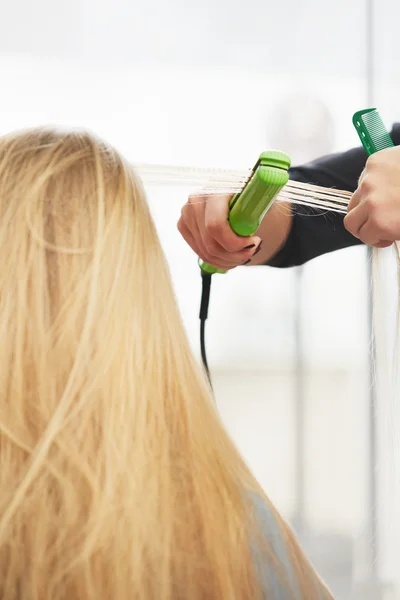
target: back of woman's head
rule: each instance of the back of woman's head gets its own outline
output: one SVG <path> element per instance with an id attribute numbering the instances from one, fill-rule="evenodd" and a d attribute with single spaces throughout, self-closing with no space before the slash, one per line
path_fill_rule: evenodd
<path id="1" fill-rule="evenodd" d="M 246 489 L 260 491 L 218 420 L 204 378 L 193 359 L 178 312 L 164 258 L 141 186 L 127 162 L 111 147 L 88 133 L 40 129 L 20 132 L 0 139 L 0 598 L 6 600 L 148 600 L 257 598 L 259 588 L 251 553 L 251 520 L 246 501 Z M 280 522 L 295 563 L 301 565 L 298 578 L 305 593 L 312 575 L 291 535 Z"/>

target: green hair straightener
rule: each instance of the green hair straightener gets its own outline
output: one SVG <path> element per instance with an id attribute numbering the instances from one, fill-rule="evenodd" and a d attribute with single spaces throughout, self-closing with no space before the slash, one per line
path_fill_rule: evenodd
<path id="1" fill-rule="evenodd" d="M 230 201 L 229 222 L 231 229 L 238 235 L 247 237 L 255 234 L 263 219 L 279 193 L 289 180 L 288 170 L 291 162 L 287 154 L 277 151 L 267 151 L 262 153 L 253 168 L 248 181 L 243 190 L 235 195 Z M 206 274 L 224 273 L 226 272 L 204 262 L 199 262 L 202 272 Z"/>
<path id="2" fill-rule="evenodd" d="M 246 237 L 256 233 L 263 219 L 279 194 L 289 180 L 289 170 L 291 163 L 291 159 L 286 153 L 272 150 L 263 152 L 254 166 L 245 187 L 231 199 L 229 206 L 229 224 L 233 231 L 238 235 Z M 353 116 L 353 124 L 368 156 L 374 153 L 394 145 L 392 140 L 383 123 L 378 111 L 374 108 L 357 111 Z M 199 260 L 202 278 L 202 292 L 200 312 L 200 340 L 202 361 L 211 385 L 211 381 L 207 362 L 205 346 L 205 323 L 207 319 L 212 275 L 217 273 L 222 274 L 227 272 Z"/>
<path id="3" fill-rule="evenodd" d="M 233 196 L 230 202 L 228 220 L 231 228 L 238 235 L 247 237 L 255 234 L 268 211 L 279 193 L 289 180 L 290 157 L 282 152 L 272 150 L 262 153 L 251 171 L 250 176 L 243 190 Z M 199 261 L 202 277 L 202 291 L 200 311 L 200 341 L 202 361 L 211 386 L 211 380 L 206 356 L 205 341 L 205 323 L 207 319 L 211 284 L 211 276 L 216 273 L 222 274 L 226 272 L 202 261 Z"/>

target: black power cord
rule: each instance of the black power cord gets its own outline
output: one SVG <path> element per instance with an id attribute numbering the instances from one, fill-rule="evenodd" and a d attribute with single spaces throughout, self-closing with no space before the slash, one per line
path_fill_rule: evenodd
<path id="1" fill-rule="evenodd" d="M 207 361 L 205 343 L 205 324 L 208 317 L 208 311 L 210 298 L 211 282 L 212 275 L 208 273 L 201 271 L 202 281 L 202 286 L 201 301 L 199 317 L 200 319 L 200 340 L 201 354 L 202 362 L 210 384 L 212 390 L 212 384 L 208 365 Z"/>

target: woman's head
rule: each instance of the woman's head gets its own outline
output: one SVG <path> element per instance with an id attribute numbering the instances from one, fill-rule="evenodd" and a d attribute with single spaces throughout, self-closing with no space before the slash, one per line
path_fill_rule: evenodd
<path id="1" fill-rule="evenodd" d="M 141 185 L 131 167 L 112 147 L 86 132 L 34 129 L 0 138 L 0 513 L 0 596 L 6 600 L 121 600 L 139 598 L 146 600 L 256 598 L 258 585 L 250 552 L 251 523 L 246 502 L 247 490 L 260 491 L 218 420 L 205 379 L 192 356 L 181 322 L 165 260 Z M 288 532 L 288 545 L 301 554 Z"/>
<path id="2" fill-rule="evenodd" d="M 131 168 L 113 148 L 85 132 L 59 132 L 55 130 L 34 130 L 16 134 L 0 139 L 0 247 L 8 255 L 1 268 L 1 299 L 3 304 L 12 298 L 13 309 L 22 311 L 18 316 L 19 325 L 25 322 L 25 352 L 32 347 L 33 359 L 39 355 L 38 344 L 44 344 L 53 350 L 58 344 L 65 363 L 65 354 L 70 349 L 78 370 L 79 363 L 94 359 L 106 370 L 128 337 L 130 349 L 138 343 L 142 343 L 144 318 L 153 328 L 163 309 L 170 310 L 174 300 L 166 292 L 169 282 L 162 253 L 143 192 Z"/>
<path id="3" fill-rule="evenodd" d="M 174 322 L 178 317 L 165 261 L 142 189 L 130 166 L 113 148 L 88 133 L 37 129 L 19 133 L 0 139 L 0 250 L 3 257 L 0 268 L 0 321 L 6 345 L 2 347 L 2 378 L 11 384 L 13 404 L 8 410 L 20 415 L 33 409 L 26 396 L 27 384 L 37 413 L 35 436 L 43 436 L 42 427 L 59 425 L 88 406 L 88 398 L 99 399 L 109 381 L 115 394 L 115 376 L 119 379 L 118 395 L 126 391 L 134 373 L 134 390 L 143 390 L 150 383 L 157 385 L 156 371 L 160 369 L 166 374 L 170 368 L 170 361 L 163 347 L 171 326 L 180 342 L 181 328 Z M 105 410 L 118 410 L 124 403 L 110 398 Z"/>

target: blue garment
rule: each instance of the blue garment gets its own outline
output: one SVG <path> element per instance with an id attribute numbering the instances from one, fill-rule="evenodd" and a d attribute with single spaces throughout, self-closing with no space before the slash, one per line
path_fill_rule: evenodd
<path id="1" fill-rule="evenodd" d="M 266 600 L 305 600 L 301 595 L 300 591 L 296 592 L 296 583 L 294 570 L 291 563 L 290 557 L 286 550 L 284 540 L 281 533 L 279 524 L 271 510 L 260 496 L 253 494 L 253 504 L 255 508 L 257 521 L 260 525 L 260 534 L 268 540 L 268 545 L 274 555 L 277 559 L 282 568 L 283 577 L 289 582 L 290 587 L 284 586 L 279 579 L 280 574 L 277 573 L 268 556 L 264 556 L 254 547 L 254 552 L 256 564 L 265 593 Z M 315 592 L 312 600 L 327 600 L 331 597 L 316 573 L 315 578 Z"/>

